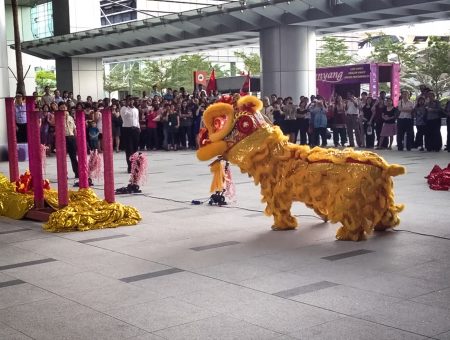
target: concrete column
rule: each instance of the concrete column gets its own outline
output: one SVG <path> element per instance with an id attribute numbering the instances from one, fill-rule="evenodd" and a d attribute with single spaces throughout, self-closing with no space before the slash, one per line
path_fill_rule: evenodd
<path id="1" fill-rule="evenodd" d="M 268 96 L 275 94 L 284 97 L 291 96 L 295 104 L 298 104 L 300 95 L 309 96 L 316 93 L 316 41 L 315 30 L 310 27 L 282 25 L 260 31 L 260 46 L 262 70 L 261 78 L 262 84 L 262 96 Z"/>
<path id="2" fill-rule="evenodd" d="M 103 69 L 102 60 L 99 58 L 74 58 L 66 58 L 56 59 L 56 74 L 57 86 L 61 91 L 65 90 L 73 92 L 75 98 L 79 93 L 82 97 L 84 101 L 89 94 L 94 99 L 104 99 L 103 80 Z"/>
<path id="3" fill-rule="evenodd" d="M 55 59 L 55 71 L 56 75 L 57 87 L 61 92 L 65 90 L 72 91 L 73 87 L 73 81 L 72 62 L 71 58 L 61 58 Z"/>
<path id="4" fill-rule="evenodd" d="M 104 98 L 103 83 L 103 67 L 101 59 L 93 58 L 68 58 L 60 58 L 55 60 L 57 87 L 60 90 L 73 91 L 75 97 L 80 94 L 84 101 L 89 94 L 95 99 Z M 84 30 L 100 27 L 100 0 L 58 0 L 58 4 L 53 6 L 53 16 L 54 32 L 55 36 L 62 35 Z"/>
<path id="5" fill-rule="evenodd" d="M 10 96 L 9 90 L 8 69 L 7 44 L 6 33 L 5 0 L 0 0 L 0 160 L 4 160 L 6 158 L 7 142 L 6 122 L 5 105 L 5 98 Z"/>

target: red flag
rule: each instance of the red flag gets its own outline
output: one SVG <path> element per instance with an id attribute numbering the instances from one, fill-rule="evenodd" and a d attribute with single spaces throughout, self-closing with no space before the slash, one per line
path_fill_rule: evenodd
<path id="1" fill-rule="evenodd" d="M 207 95 L 212 95 L 210 94 L 214 91 L 217 91 L 217 86 L 215 74 L 215 70 L 213 69 L 212 69 L 207 86 L 206 91 Z"/>
<path id="2" fill-rule="evenodd" d="M 240 95 L 242 96 L 247 95 L 250 91 L 250 72 L 248 72 L 246 76 L 243 84 L 240 90 Z"/>

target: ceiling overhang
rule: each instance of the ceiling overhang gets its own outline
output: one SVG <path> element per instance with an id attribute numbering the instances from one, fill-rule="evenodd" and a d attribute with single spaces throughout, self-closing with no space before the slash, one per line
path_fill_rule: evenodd
<path id="1" fill-rule="evenodd" d="M 446 19 L 450 19 L 450 0 L 307 0 L 248 0 L 244 2 L 232 2 L 217 6 L 211 6 L 184 12 L 85 31 L 21 43 L 23 52 L 45 59 L 53 59 L 71 57 L 94 58 L 103 58 L 110 62 L 132 58 L 167 56 L 171 54 L 188 53 L 206 49 L 248 45 L 257 43 L 260 30 L 282 25 L 298 25 L 314 27 L 318 35 L 364 30 L 369 30 L 383 27 Z"/>

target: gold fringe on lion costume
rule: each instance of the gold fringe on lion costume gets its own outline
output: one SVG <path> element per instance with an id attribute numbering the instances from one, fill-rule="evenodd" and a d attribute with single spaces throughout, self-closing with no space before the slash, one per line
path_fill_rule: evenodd
<path id="1" fill-rule="evenodd" d="M 274 216 L 273 230 L 288 230 L 297 228 L 297 220 L 290 212 L 292 201 L 301 201 L 314 210 L 324 221 L 343 223 L 337 232 L 336 239 L 358 241 L 363 239 L 374 230 L 383 230 L 394 227 L 399 224 L 398 213 L 403 210 L 403 205 L 394 203 L 393 183 L 391 177 L 405 173 L 405 168 L 398 165 L 390 165 L 375 153 L 366 151 L 358 152 L 350 148 L 342 150 L 304 146 L 290 143 L 277 126 L 273 126 L 259 111 L 262 107 L 261 101 L 254 96 L 234 97 L 224 96 L 220 102 L 210 105 L 203 115 L 204 129 L 200 132 L 199 139 L 200 147 L 197 152 L 197 157 L 202 161 L 218 156 L 240 167 L 241 171 L 253 177 L 255 184 L 261 184 L 262 201 L 267 203 L 265 214 Z"/>

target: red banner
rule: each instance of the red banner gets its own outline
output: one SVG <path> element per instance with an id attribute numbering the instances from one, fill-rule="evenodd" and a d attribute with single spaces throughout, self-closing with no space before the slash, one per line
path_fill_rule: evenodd
<path id="1" fill-rule="evenodd" d="M 200 84 L 204 86 L 202 87 L 206 87 L 208 82 L 207 73 L 206 71 L 194 71 L 194 88 L 198 88 L 196 87 Z"/>
<path id="2" fill-rule="evenodd" d="M 215 75 L 215 70 L 213 69 L 210 75 L 208 83 L 206 90 L 206 93 L 210 96 L 213 91 L 217 91 L 217 85 Z"/>

